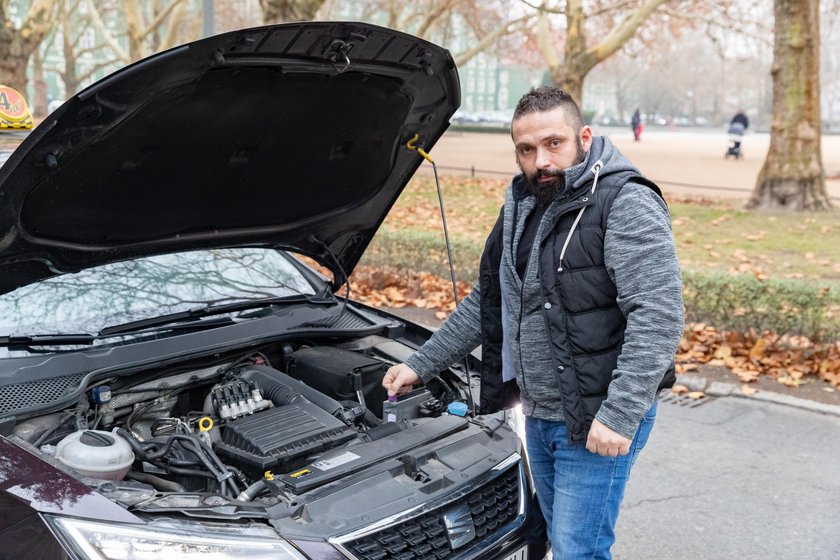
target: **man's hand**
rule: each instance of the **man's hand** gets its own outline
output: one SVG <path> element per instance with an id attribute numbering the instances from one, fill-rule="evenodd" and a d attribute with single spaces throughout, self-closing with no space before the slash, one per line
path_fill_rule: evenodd
<path id="1" fill-rule="evenodd" d="M 382 381 L 382 385 L 387 391 L 389 396 L 406 393 L 412 390 L 414 384 L 419 383 L 420 379 L 416 372 L 404 363 L 390 367 L 387 371 Z"/>
<path id="2" fill-rule="evenodd" d="M 592 424 L 588 436 L 586 444 L 586 449 L 593 453 L 597 453 L 602 456 L 607 456 L 614 457 L 628 454 L 631 444 L 631 440 L 622 436 L 604 425 L 596 419 Z"/>

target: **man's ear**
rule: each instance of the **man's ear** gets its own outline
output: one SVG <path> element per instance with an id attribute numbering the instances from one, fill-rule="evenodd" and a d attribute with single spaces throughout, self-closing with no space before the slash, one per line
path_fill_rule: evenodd
<path id="1" fill-rule="evenodd" d="M 581 144 L 582 144 L 584 151 L 588 152 L 591 146 L 593 136 L 591 128 L 588 126 L 583 126 L 580 131 Z"/>

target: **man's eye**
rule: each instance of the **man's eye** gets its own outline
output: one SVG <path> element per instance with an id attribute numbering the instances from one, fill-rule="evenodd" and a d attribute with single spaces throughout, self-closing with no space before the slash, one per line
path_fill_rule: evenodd
<path id="1" fill-rule="evenodd" d="M 555 139 L 550 142 L 550 145 L 552 148 L 556 148 L 560 146 L 561 145 L 561 141 Z"/>
<path id="2" fill-rule="evenodd" d="M 526 155 L 532 152 L 532 148 L 528 147 L 520 147 L 519 149 L 519 153 L 522 155 Z"/>

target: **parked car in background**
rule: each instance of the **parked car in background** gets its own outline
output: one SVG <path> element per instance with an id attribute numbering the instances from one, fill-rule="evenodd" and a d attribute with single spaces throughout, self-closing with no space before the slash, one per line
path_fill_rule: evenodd
<path id="1" fill-rule="evenodd" d="M 0 170 L 0 432 L 0 541 L 8 558 L 182 558 L 539 560 L 545 552 L 544 524 L 532 496 L 526 462 L 506 414 L 476 414 L 478 360 L 451 365 L 427 385 L 391 402 L 380 385 L 386 368 L 406 358 L 432 334 L 424 328 L 352 301 L 347 280 L 386 214 L 423 159 L 411 145 L 431 149 L 459 105 L 458 73 L 448 51 L 406 34 L 366 24 L 306 22 L 235 31 L 184 45 L 132 64 L 65 101 L 13 150 Z"/>

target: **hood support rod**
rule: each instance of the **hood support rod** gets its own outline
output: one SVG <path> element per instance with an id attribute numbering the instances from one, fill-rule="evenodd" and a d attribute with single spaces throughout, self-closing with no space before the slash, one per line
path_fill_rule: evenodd
<path id="1" fill-rule="evenodd" d="M 450 239 L 445 214 L 445 208 L 436 164 L 432 158 L 420 146 L 415 145 L 419 137 L 419 133 L 417 133 L 407 142 L 406 147 L 410 150 L 415 150 L 427 161 L 432 165 L 441 215 L 451 281 L 453 290 L 454 301 L 456 306 L 460 303 L 458 296 L 456 276 L 455 274 Z M 475 405 L 471 388 L 471 377 L 468 356 L 464 356 L 464 361 L 469 409 L 473 416 L 476 414 Z"/>

